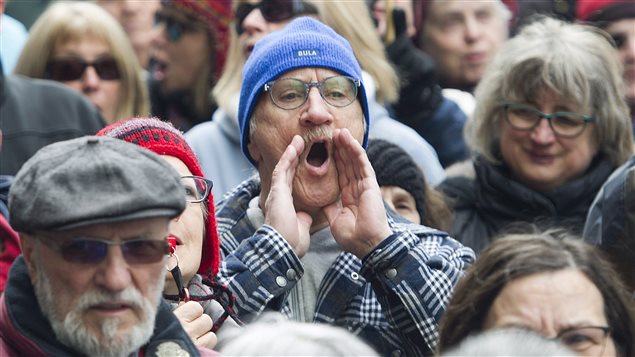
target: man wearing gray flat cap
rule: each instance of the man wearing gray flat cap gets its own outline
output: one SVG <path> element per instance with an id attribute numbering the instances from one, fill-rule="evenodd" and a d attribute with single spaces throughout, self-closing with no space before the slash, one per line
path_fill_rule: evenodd
<path id="1" fill-rule="evenodd" d="M 161 299 L 168 248 L 166 239 L 170 219 L 180 215 L 186 204 L 184 191 L 178 173 L 159 156 L 139 146 L 112 138 L 87 136 L 45 146 L 25 163 L 17 174 L 9 196 L 9 209 L 13 228 L 19 233 L 23 255 L 13 263 L 4 294 L 0 299 L 0 356 L 140 356 L 184 356 L 215 355 L 213 351 L 195 347 L 167 304 Z"/>

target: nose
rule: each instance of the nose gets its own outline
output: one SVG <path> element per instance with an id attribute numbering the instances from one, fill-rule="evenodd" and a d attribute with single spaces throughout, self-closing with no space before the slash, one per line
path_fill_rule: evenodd
<path id="1" fill-rule="evenodd" d="M 162 48 L 168 42 L 167 35 L 167 29 L 165 23 L 156 23 L 152 29 L 152 34 L 150 43 L 152 47 L 158 48 Z"/>
<path id="2" fill-rule="evenodd" d="M 81 79 L 83 93 L 89 93 L 95 91 L 99 86 L 101 79 L 93 66 L 88 66 L 84 72 Z"/>
<path id="3" fill-rule="evenodd" d="M 555 139 L 555 134 L 552 129 L 549 120 L 545 118 L 541 118 L 531 132 L 531 138 L 535 143 L 544 145 L 552 143 Z"/>
<path id="4" fill-rule="evenodd" d="M 482 32 L 481 26 L 477 20 L 474 16 L 468 16 L 465 20 L 465 38 L 467 42 L 472 42 L 479 38 Z"/>
<path id="5" fill-rule="evenodd" d="M 265 32 L 267 28 L 267 22 L 264 18 L 260 10 L 261 9 L 254 9 L 246 16 L 241 25 L 244 32 L 251 34 Z"/>
<path id="6" fill-rule="evenodd" d="M 118 292 L 123 290 L 130 286 L 132 278 L 131 276 L 130 267 L 124 258 L 121 246 L 109 246 L 107 254 L 103 261 L 99 264 L 97 273 L 95 277 L 95 283 L 102 288 L 111 292 Z"/>
<path id="7" fill-rule="evenodd" d="M 311 87 L 305 105 L 307 109 L 302 113 L 301 118 L 302 124 L 308 126 L 328 124 L 332 121 L 332 117 L 326 102 L 319 93 L 319 89 L 315 87 Z"/>

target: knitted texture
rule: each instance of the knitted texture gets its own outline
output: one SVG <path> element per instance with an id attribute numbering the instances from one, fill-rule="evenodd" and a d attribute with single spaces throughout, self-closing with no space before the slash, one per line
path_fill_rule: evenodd
<path id="1" fill-rule="evenodd" d="M 162 121 L 156 118 L 133 118 L 128 120 L 117 122 L 106 127 L 98 132 L 96 136 L 109 136 L 129 142 L 145 148 L 157 154 L 175 157 L 184 163 L 193 175 L 204 177 L 203 173 L 197 158 L 180 131 L 174 127 L 171 123 Z M 201 262 L 198 273 L 206 276 L 211 273 L 212 278 L 218 272 L 220 261 L 220 248 L 215 216 L 214 200 L 211 189 L 207 201 L 207 219 L 205 229 L 205 236 L 203 242 Z"/>
<path id="2" fill-rule="evenodd" d="M 423 222 L 425 215 L 425 186 L 426 182 L 423 173 L 407 152 L 397 145 L 381 139 L 371 139 L 368 146 L 367 153 L 369 160 L 375 171 L 379 186 L 396 186 L 405 190 L 412 195 L 415 201 L 417 210 Z"/>
<path id="3" fill-rule="evenodd" d="M 200 18 L 207 26 L 209 30 L 213 35 L 216 44 L 216 66 L 214 71 L 218 77 L 224 65 L 229 45 L 229 27 L 233 19 L 231 0 L 161 0 L 165 6 L 171 6 L 185 11 Z"/>
<path id="4" fill-rule="evenodd" d="M 597 22 L 610 22 L 619 20 L 625 18 L 635 17 L 635 2 L 632 0 L 578 0 L 576 9 L 577 17 L 580 21 Z"/>
<path id="5" fill-rule="evenodd" d="M 241 90 L 238 116 L 241 133 L 241 146 L 244 154 L 255 167 L 255 162 L 248 152 L 247 146 L 249 139 L 249 121 L 259 97 L 263 93 L 264 85 L 289 71 L 301 68 L 314 67 L 327 68 L 362 81 L 361 69 L 347 40 L 342 37 L 329 27 L 311 17 L 300 17 L 291 22 L 281 30 L 271 33 L 257 42 L 243 69 L 243 79 Z M 358 91 L 358 95 L 366 123 L 366 130 L 364 134 L 363 144 L 366 148 L 370 121 L 367 100 L 363 83 Z"/>

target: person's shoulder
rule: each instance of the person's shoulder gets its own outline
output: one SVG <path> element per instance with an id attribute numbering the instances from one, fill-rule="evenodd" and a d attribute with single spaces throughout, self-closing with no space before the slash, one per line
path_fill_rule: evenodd
<path id="1" fill-rule="evenodd" d="M 472 179 L 476 177 L 474 166 L 472 160 L 467 160 L 461 161 L 454 164 L 445 169 L 446 177 L 449 179 L 455 177 L 463 177 L 467 178 Z"/>
<path id="2" fill-rule="evenodd" d="M 469 203 L 475 199 L 476 175 L 472 160 L 467 160 L 454 164 L 446 169 L 446 178 L 436 187 L 445 194 L 451 206 L 455 209 L 463 205 L 471 206 Z"/>
<path id="3" fill-rule="evenodd" d="M 391 117 L 385 117 L 384 119 L 371 123 L 371 129 L 369 135 L 370 138 L 382 139 L 396 144 L 406 151 L 421 168 L 429 184 L 435 186 L 445 178 L 444 172 L 436 151 L 430 144 L 413 129 Z"/>
<path id="4" fill-rule="evenodd" d="M 45 96 L 63 100 L 80 102 L 90 104 L 83 97 L 82 95 L 62 84 L 54 81 L 42 79 L 37 79 L 19 75 L 10 75 L 4 78 L 8 82 L 6 87 L 9 93 L 18 95 L 23 94 L 27 95 L 26 99 L 32 100 L 34 96 Z"/>
<path id="5" fill-rule="evenodd" d="M 612 236 L 620 236 L 627 232 L 625 227 L 635 227 L 635 217 L 627 213 L 630 207 L 629 202 L 632 202 L 635 190 L 635 155 L 625 163 L 614 171 L 604 183 L 602 187 L 598 192 L 593 202 L 589 208 L 583 234 L 584 238 L 596 244 L 602 243 L 606 239 Z"/>
<path id="6" fill-rule="evenodd" d="M 216 209 L 217 217 L 230 217 L 242 215 L 247 209 L 251 200 L 252 199 L 260 194 L 260 181 L 259 176 L 255 174 L 238 185 L 231 191 L 227 192 L 224 196 L 216 205 Z"/>
<path id="7" fill-rule="evenodd" d="M 225 113 L 220 109 L 216 109 L 212 115 L 211 120 L 205 121 L 194 126 L 185 133 L 184 135 L 188 143 L 192 146 L 194 150 L 205 148 L 216 148 L 221 147 L 232 141 L 232 137 L 235 136 L 235 140 L 241 141 L 238 128 L 227 128 L 225 127 L 232 126 L 227 123 L 230 119 L 227 118 Z M 236 132 L 233 136 L 233 130 Z"/>
<path id="8" fill-rule="evenodd" d="M 198 124 L 194 126 L 190 129 L 184 134 L 188 141 L 195 141 L 200 139 L 205 138 L 209 135 L 214 133 L 218 128 L 217 122 L 212 120 L 210 121 L 206 121 Z"/>
<path id="9" fill-rule="evenodd" d="M 31 78 L 19 75 L 11 75 L 6 77 L 5 93 L 16 106 L 25 110 L 34 111 L 38 110 L 51 116 L 57 115 L 55 122 L 66 121 L 73 119 L 79 119 L 84 126 L 91 126 L 98 130 L 104 126 L 104 121 L 96 107 L 83 95 L 60 83 L 54 81 Z"/>

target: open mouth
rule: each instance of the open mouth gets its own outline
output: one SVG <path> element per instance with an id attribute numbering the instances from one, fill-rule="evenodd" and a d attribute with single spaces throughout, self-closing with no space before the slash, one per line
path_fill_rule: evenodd
<path id="1" fill-rule="evenodd" d="M 152 71 L 153 78 L 158 81 L 162 81 L 165 78 L 167 70 L 167 64 L 163 62 L 158 61 L 154 63 Z"/>
<path id="2" fill-rule="evenodd" d="M 312 144 L 306 158 L 306 161 L 308 165 L 316 167 L 320 167 L 327 161 L 328 157 L 328 149 L 325 141 L 320 142 L 316 142 Z"/>

